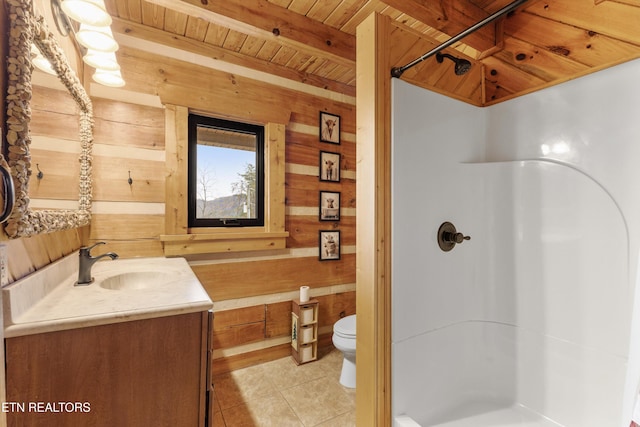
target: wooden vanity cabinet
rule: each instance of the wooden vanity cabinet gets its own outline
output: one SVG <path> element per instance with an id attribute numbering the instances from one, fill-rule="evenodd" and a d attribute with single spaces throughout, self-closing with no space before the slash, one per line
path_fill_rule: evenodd
<path id="1" fill-rule="evenodd" d="M 7 414 L 8 426 L 67 426 L 71 427 L 86 426 L 155 426 L 187 427 L 205 426 L 210 385 L 208 364 L 209 344 L 209 315 L 207 311 L 24 336 L 6 339 L 6 365 L 7 399 L 13 406 Z M 23 409 L 16 404 L 23 404 Z"/>

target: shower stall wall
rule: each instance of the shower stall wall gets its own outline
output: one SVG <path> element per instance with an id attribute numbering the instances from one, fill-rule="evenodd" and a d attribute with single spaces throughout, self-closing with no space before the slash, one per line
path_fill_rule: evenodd
<path id="1" fill-rule="evenodd" d="M 633 330 L 633 316 L 640 304 L 634 303 L 640 232 L 640 198 L 636 189 L 640 182 L 640 147 L 640 125 L 634 116 L 640 109 L 640 86 L 634 81 L 640 70 L 640 60 L 484 109 L 480 109 L 412 86 L 402 81 L 393 80 L 392 163 L 392 412 L 396 425 L 463 427 L 503 426 L 628 427 L 640 376 L 640 328 Z M 436 242 L 438 226 L 448 220 L 470 239 L 449 252 L 442 252 Z"/>

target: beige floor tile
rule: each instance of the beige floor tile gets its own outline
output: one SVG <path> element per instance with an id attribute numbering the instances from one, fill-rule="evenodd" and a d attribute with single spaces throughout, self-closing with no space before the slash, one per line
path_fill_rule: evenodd
<path id="1" fill-rule="evenodd" d="M 302 365 L 296 365 L 291 356 L 215 377 L 215 404 L 214 427 L 260 426 L 297 427 L 355 427 L 355 389 L 349 389 L 339 385 L 339 380 L 343 358 L 341 353 L 334 349 L 320 350 L 318 360 Z"/>
<path id="2" fill-rule="evenodd" d="M 216 398 L 222 410 L 231 407 L 246 403 L 250 400 L 275 394 L 277 391 L 266 372 L 269 370 L 262 364 L 234 371 L 230 373 L 218 376 L 213 379 Z"/>
<path id="3" fill-rule="evenodd" d="M 323 377 L 327 375 L 326 370 L 316 361 L 300 365 L 296 364 L 291 357 L 286 357 L 265 364 L 266 374 L 277 389 L 281 390 L 292 387 Z"/>
<path id="4" fill-rule="evenodd" d="M 355 394 L 350 394 L 334 379 L 325 377 L 280 391 L 284 397 L 305 426 L 314 426 L 318 424 L 329 420 L 353 410 L 355 406 Z"/>
<path id="5" fill-rule="evenodd" d="M 279 392 L 274 395 L 251 400 L 245 404 L 240 405 L 223 410 L 222 414 L 227 427 L 304 427 L 287 402 Z"/>
<path id="6" fill-rule="evenodd" d="M 334 349 L 327 354 L 323 355 L 317 362 L 312 362 L 320 366 L 323 371 L 326 375 L 336 379 L 337 382 L 341 373 L 343 358 L 343 354 L 338 350 Z"/>

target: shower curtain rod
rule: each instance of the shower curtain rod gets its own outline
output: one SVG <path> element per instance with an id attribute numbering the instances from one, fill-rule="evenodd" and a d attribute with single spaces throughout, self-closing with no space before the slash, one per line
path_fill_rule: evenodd
<path id="1" fill-rule="evenodd" d="M 459 40 L 476 31 L 482 27 L 523 4 L 529 0 L 516 0 L 508 5 L 497 11 L 465 30 L 413 61 L 401 67 L 395 67 L 391 69 L 391 76 L 398 78 L 403 74 L 403 72 L 431 56 L 448 47 Z"/>

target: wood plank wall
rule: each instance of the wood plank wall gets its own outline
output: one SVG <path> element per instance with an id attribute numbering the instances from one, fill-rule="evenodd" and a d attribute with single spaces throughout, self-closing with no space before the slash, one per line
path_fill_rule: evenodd
<path id="1" fill-rule="evenodd" d="M 91 68 L 81 70 L 94 105 L 93 194 L 93 215 L 91 227 L 10 241 L 11 282 L 78 249 L 82 244 L 105 241 L 95 252 L 114 251 L 123 258 L 164 256 L 159 235 L 164 234 L 165 201 L 172 196 L 165 194 L 165 123 L 163 101 L 196 109 L 202 113 L 240 118 L 255 122 L 268 117 L 290 117 L 286 127 L 286 230 L 290 233 L 286 250 L 266 252 L 189 256 L 188 261 L 214 301 L 214 371 L 219 372 L 289 354 L 290 303 L 302 285 L 311 286 L 311 295 L 320 299 L 320 323 L 321 345 L 329 345 L 333 323 L 343 316 L 355 313 L 355 100 L 353 93 L 345 94 L 274 76 L 270 74 L 122 35 L 115 34 L 121 46 L 117 54 L 127 86 L 118 90 L 90 82 Z M 45 177 L 30 188 L 34 208 L 73 207 L 77 196 L 76 153 L 77 122 L 73 117 L 73 108 L 46 76 L 39 76 L 38 93 L 34 98 L 33 167 L 37 162 Z M 341 259 L 336 261 L 318 261 L 318 230 L 341 230 Z M 319 190 L 341 192 L 341 220 L 337 222 L 318 221 Z M 325 111 L 341 116 L 341 145 L 319 142 L 319 111 Z M 341 182 L 319 182 L 319 151 L 338 152 L 341 156 Z"/>
<path id="2" fill-rule="evenodd" d="M 229 254 L 206 254 L 187 257 L 192 267 L 214 301 L 214 369 L 216 373 L 289 354 L 290 304 L 302 285 L 312 286 L 311 294 L 320 300 L 320 332 L 324 335 L 321 344 L 329 345 L 333 323 L 342 316 L 355 313 L 355 101 L 353 97 L 313 87 L 309 88 L 243 67 L 233 67 L 193 55 L 184 55 L 129 39 L 123 39 L 118 56 L 127 85 L 123 89 L 107 90 L 94 84 L 89 87 L 95 111 L 94 190 L 94 213 L 89 241 L 107 241 L 102 249 L 114 251 L 125 257 L 142 256 L 162 256 L 162 245 L 158 237 L 164 233 L 164 203 L 171 195 L 165 193 L 164 111 L 161 101 L 167 96 L 172 102 L 216 115 L 246 116 L 248 121 L 261 121 L 265 110 L 281 108 L 290 112 L 290 122 L 286 124 L 286 229 L 290 234 L 285 251 L 258 252 Z M 340 229 L 342 255 L 339 261 L 318 261 L 318 231 L 323 229 Z M 320 222 L 318 216 L 319 190 L 341 192 L 342 215 L 339 222 Z M 337 183 L 319 182 L 319 151 L 338 152 L 341 156 L 341 181 Z M 341 115 L 341 141 L 339 145 L 319 142 L 319 111 Z M 127 184 L 130 170 L 133 184 Z"/>

